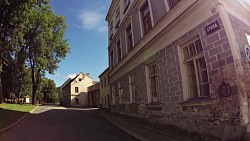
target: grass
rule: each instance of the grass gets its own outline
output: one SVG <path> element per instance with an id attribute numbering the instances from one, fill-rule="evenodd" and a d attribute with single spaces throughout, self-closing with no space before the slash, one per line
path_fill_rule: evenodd
<path id="1" fill-rule="evenodd" d="M 17 121 L 29 112 L 37 106 L 35 105 L 30 105 L 22 104 L 24 105 L 16 104 L 11 104 L 4 103 L 0 104 L 0 130 L 4 128 L 9 126 Z"/>

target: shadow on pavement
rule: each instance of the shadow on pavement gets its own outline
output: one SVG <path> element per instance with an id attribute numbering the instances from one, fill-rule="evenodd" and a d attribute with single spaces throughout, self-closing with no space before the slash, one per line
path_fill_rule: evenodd
<path id="1" fill-rule="evenodd" d="M 135 138 L 127 134 L 112 124 L 93 111 L 97 109 L 89 108 L 81 108 L 71 107 L 67 108 L 54 105 L 42 105 L 27 117 L 15 127 L 0 135 L 1 141 L 70 141 L 74 140 L 89 141 L 135 141 L 137 140 Z"/>
<path id="2" fill-rule="evenodd" d="M 14 123 L 22 117 L 28 113 L 29 112 L 23 112 L 11 110 L 4 109 L 0 108 L 0 130 L 1 130 L 9 126 Z"/>

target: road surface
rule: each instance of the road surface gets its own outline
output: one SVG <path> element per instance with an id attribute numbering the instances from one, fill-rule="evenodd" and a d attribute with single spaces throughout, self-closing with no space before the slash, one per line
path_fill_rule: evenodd
<path id="1" fill-rule="evenodd" d="M 66 108 L 58 106 L 48 105 L 46 106 L 41 106 L 38 108 L 31 114 L 27 117 L 20 123 L 16 126 L 5 132 L 0 135 L 0 141 L 137 141 L 137 140 L 124 132 L 100 116 L 96 113 L 95 113 L 93 109 Z"/>

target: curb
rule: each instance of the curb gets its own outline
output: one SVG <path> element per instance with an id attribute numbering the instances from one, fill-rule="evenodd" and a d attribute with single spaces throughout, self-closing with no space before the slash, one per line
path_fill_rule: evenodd
<path id="1" fill-rule="evenodd" d="M 35 110 L 40 106 L 38 106 L 36 107 L 29 112 L 23 116 L 18 120 L 11 125 L 0 130 L 0 134 L 5 132 L 18 124 L 22 121 Z"/>
<path id="2" fill-rule="evenodd" d="M 114 125 L 128 134 L 141 141 L 150 141 L 148 140 L 142 136 L 138 134 L 137 134 L 134 132 L 125 127 L 121 126 L 117 123 L 104 116 L 103 114 L 96 112 L 103 117 L 105 119 Z"/>

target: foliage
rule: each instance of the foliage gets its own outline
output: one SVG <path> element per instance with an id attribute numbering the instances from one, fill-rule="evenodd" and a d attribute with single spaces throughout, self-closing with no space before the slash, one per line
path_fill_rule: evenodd
<path id="1" fill-rule="evenodd" d="M 37 95 L 40 100 L 43 98 L 42 86 L 40 85 L 46 72 L 53 74 L 54 70 L 58 69 L 58 63 L 67 56 L 66 55 L 69 51 L 67 41 L 64 37 L 64 35 L 66 28 L 65 18 L 61 16 L 57 16 L 52 10 L 48 0 L 4 0 L 0 2 L 0 66 L 0 74 L 2 78 L 6 78 L 4 84 L 7 88 L 5 96 L 9 96 L 10 93 L 14 93 L 15 97 L 22 97 L 26 95 L 31 95 L 33 105 L 36 101 Z M 2 66 L 5 66 L 5 71 L 2 76 Z M 57 99 L 58 95 L 52 94 L 53 99 Z M 1 101 L 1 92 L 0 94 L 0 103 Z M 32 95 L 30 93 L 32 89 Z"/>
<path id="2" fill-rule="evenodd" d="M 43 101 L 47 103 L 58 103 L 59 97 L 57 91 L 56 85 L 54 81 L 50 79 L 46 78 L 43 78 L 42 81 L 42 86 L 41 84 L 42 88 L 43 96 Z"/>

